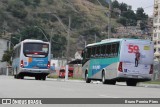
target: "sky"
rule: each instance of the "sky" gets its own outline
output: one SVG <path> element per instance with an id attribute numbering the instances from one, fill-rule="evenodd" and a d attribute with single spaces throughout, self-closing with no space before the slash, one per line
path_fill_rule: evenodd
<path id="1" fill-rule="evenodd" d="M 132 10 L 137 10 L 137 8 L 141 7 L 145 10 L 143 11 L 150 16 L 154 15 L 153 14 L 153 12 L 154 0 L 116 0 L 120 3 L 123 3 L 121 2 L 128 4 L 126 5 L 131 5 L 132 6 Z"/>

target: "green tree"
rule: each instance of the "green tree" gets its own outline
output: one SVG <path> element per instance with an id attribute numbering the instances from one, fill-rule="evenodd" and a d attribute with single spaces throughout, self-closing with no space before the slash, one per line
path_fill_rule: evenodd
<path id="1" fill-rule="evenodd" d="M 28 12 L 25 10 L 25 6 L 23 2 L 21 1 L 13 1 L 15 2 L 11 2 L 9 5 L 7 10 L 10 12 L 12 12 L 13 16 L 18 18 L 23 19 L 27 16 Z"/>
<path id="2" fill-rule="evenodd" d="M 129 6 L 125 3 L 120 3 L 119 9 L 122 11 L 120 12 L 127 11 L 127 6 Z"/>
<path id="3" fill-rule="evenodd" d="M 10 65 L 11 63 L 12 50 L 6 50 L 8 51 L 4 51 L 6 52 L 4 53 L 2 58 L 2 62 L 6 62 L 5 61 L 9 63 Z"/>
<path id="4" fill-rule="evenodd" d="M 63 52 L 65 52 L 66 48 L 67 41 L 65 37 L 61 35 L 57 34 L 53 36 L 52 41 L 52 47 L 51 45 L 52 49 L 52 52 L 50 53 L 52 53 L 54 57 L 61 57 Z"/>
<path id="5" fill-rule="evenodd" d="M 46 0 L 48 4 L 53 4 L 54 1 L 52 0 Z"/>
<path id="6" fill-rule="evenodd" d="M 116 0 L 112 2 L 112 8 L 120 8 L 120 5 L 118 1 Z"/>
<path id="7" fill-rule="evenodd" d="M 122 12 L 121 16 L 124 17 L 128 18 L 126 19 L 131 19 L 136 20 L 136 13 L 135 15 L 134 11 L 129 9 L 130 10 L 128 10 L 124 12 Z"/>
<path id="8" fill-rule="evenodd" d="M 141 21 L 140 24 L 140 28 L 141 30 L 145 30 L 147 28 L 147 24 L 146 21 Z"/>
<path id="9" fill-rule="evenodd" d="M 33 0 L 22 0 L 20 1 L 25 2 L 23 3 L 27 6 L 31 5 Z"/>
<path id="10" fill-rule="evenodd" d="M 35 7 L 40 5 L 39 4 L 41 3 L 41 0 L 33 0 L 33 4 L 31 4 Z"/>
<path id="11" fill-rule="evenodd" d="M 127 18 L 124 17 L 120 17 L 117 21 L 117 22 L 122 24 L 123 26 L 127 26 Z"/>
<path id="12" fill-rule="evenodd" d="M 119 2 L 116 0 L 112 2 L 112 9 L 113 11 L 111 13 L 112 18 L 116 18 L 119 17 L 120 13 L 119 11 L 120 9 L 119 10 L 120 6 Z"/>
<path id="13" fill-rule="evenodd" d="M 148 19 L 148 14 L 147 16 L 144 12 L 144 9 L 142 8 L 138 8 L 136 12 L 137 21 L 138 20 L 144 20 Z"/>
<path id="14" fill-rule="evenodd" d="M 121 16 L 127 19 L 126 21 L 127 25 L 137 26 L 136 25 L 136 15 L 133 10 L 129 10 L 131 9 L 127 10 L 127 11 L 122 13 Z"/>

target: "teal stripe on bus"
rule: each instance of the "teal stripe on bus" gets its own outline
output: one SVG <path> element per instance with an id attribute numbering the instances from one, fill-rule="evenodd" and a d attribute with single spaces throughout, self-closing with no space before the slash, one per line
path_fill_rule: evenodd
<path id="1" fill-rule="evenodd" d="M 97 59 L 99 58 L 91 59 L 90 60 L 89 74 L 88 72 L 89 79 L 90 78 L 96 74 L 97 73 L 101 71 L 102 71 L 103 68 L 105 68 L 110 65 L 114 63 L 119 62 L 119 57 L 116 57 L 112 58 L 101 58 Z"/>

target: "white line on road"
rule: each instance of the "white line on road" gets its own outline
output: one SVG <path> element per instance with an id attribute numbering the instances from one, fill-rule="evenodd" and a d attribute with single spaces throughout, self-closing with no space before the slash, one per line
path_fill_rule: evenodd
<path id="1" fill-rule="evenodd" d="M 121 98 L 119 97 L 113 96 L 105 95 L 99 95 L 100 97 L 107 98 Z"/>

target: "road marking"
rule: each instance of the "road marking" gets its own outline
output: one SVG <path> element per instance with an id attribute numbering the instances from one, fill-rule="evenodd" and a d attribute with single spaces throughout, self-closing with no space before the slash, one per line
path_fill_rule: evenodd
<path id="1" fill-rule="evenodd" d="M 119 97 L 113 96 L 105 95 L 99 95 L 100 97 L 109 98 L 121 98 Z"/>

